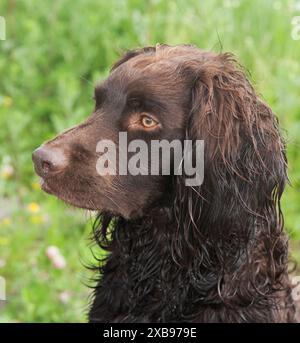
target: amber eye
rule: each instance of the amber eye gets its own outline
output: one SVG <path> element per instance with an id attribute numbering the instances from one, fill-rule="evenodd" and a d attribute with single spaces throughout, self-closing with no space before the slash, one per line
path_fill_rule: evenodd
<path id="1" fill-rule="evenodd" d="M 158 122 L 156 121 L 152 118 L 148 116 L 144 115 L 141 120 L 142 125 L 146 128 L 149 129 L 149 128 L 153 128 L 158 125 Z"/>

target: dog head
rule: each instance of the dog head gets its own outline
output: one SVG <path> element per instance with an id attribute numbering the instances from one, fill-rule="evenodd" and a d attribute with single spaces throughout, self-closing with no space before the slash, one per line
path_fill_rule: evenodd
<path id="1" fill-rule="evenodd" d="M 198 191 L 206 196 L 209 202 L 222 201 L 226 198 L 231 199 L 234 193 L 235 199 L 245 201 L 255 212 L 260 206 L 259 199 L 252 197 L 249 192 L 266 189 L 265 195 L 261 198 L 262 203 L 278 186 L 282 192 L 285 179 L 285 160 L 283 143 L 278 132 L 276 120 L 270 109 L 259 99 L 239 66 L 230 54 L 215 54 L 202 51 L 192 46 L 175 46 L 160 45 L 128 52 L 114 65 L 108 78 L 95 88 L 95 108 L 86 121 L 62 133 L 52 140 L 45 143 L 32 154 L 36 173 L 41 177 L 43 189 L 69 203 L 79 207 L 117 214 L 129 219 L 148 210 L 154 203 L 158 204 L 174 193 L 187 194 L 187 190 L 182 189 L 186 175 L 174 178 L 174 168 L 169 167 L 170 175 L 164 175 L 163 168 L 173 165 L 174 153 L 170 153 L 170 158 L 159 160 L 156 173 L 151 173 L 151 141 L 162 141 L 204 140 L 204 169 L 205 179 L 202 187 Z M 138 161 L 134 157 L 134 145 L 136 141 L 141 141 L 146 150 L 146 158 Z M 120 162 L 128 162 L 127 167 L 121 171 Z M 128 171 L 130 162 L 135 172 Z M 124 141 L 120 141 L 120 133 L 124 133 Z M 193 160 L 196 155 L 193 142 Z M 213 216 L 220 215 L 214 210 Z M 101 167 L 104 173 L 98 172 Z M 105 174 L 105 168 L 110 171 Z M 214 206 L 219 209 L 223 206 Z"/>

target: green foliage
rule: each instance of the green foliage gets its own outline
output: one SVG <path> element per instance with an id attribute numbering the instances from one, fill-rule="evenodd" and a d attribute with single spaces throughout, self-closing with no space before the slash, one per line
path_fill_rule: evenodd
<path id="1" fill-rule="evenodd" d="M 300 240 L 300 172 L 299 137 L 300 121 L 300 41 L 291 39 L 292 18 L 300 14 L 300 1 L 220 0 L 199 1 L 189 0 L 168 1 L 158 0 L 146 1 L 128 0 L 62 0 L 58 1 L 18 0 L 1 0 L 0 13 L 6 20 L 6 41 L 0 41 L 0 273 L 7 280 L 7 303 L 0 314 L 0 321 L 84 321 L 88 290 L 83 284 L 90 275 L 80 262 L 80 255 L 85 262 L 92 259 L 87 240 L 91 224 L 82 211 L 76 211 L 38 190 L 31 162 L 31 152 L 45 140 L 85 118 L 92 110 L 93 85 L 107 75 L 111 64 L 124 49 L 160 43 L 193 43 L 204 49 L 234 52 L 250 72 L 255 86 L 279 116 L 288 143 L 289 173 L 292 185 L 285 193 L 283 206 L 287 228 L 291 234 L 295 257 L 299 260 L 300 256 L 297 250 Z M 67 265 L 63 270 L 55 269 L 46 255 L 46 248 L 52 245 L 57 246 L 65 257 Z"/>

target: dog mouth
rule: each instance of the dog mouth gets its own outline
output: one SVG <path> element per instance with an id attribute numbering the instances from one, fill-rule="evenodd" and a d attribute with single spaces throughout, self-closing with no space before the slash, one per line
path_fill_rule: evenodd
<path id="1" fill-rule="evenodd" d="M 51 195 L 52 195 L 61 200 L 67 204 L 72 206 L 76 208 L 84 209 L 93 211 L 98 210 L 98 209 L 93 206 L 87 201 L 86 203 L 83 199 L 79 199 L 75 197 L 68 193 L 64 194 L 59 191 L 55 188 L 55 182 L 52 188 L 48 181 L 46 178 L 40 177 L 39 181 L 41 190 Z"/>
<path id="2" fill-rule="evenodd" d="M 44 191 L 49 194 L 54 194 L 50 187 L 48 182 L 44 179 L 46 178 L 40 177 L 39 184 L 40 182 L 40 188 Z"/>

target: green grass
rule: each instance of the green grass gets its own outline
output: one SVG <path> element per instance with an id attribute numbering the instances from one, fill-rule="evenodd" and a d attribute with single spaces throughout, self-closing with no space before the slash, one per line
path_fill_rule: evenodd
<path id="1" fill-rule="evenodd" d="M 253 82 L 258 90 L 278 115 L 288 143 L 289 173 L 293 187 L 288 187 L 283 200 L 286 226 L 292 238 L 293 256 L 300 260 L 299 248 L 300 242 L 300 134 L 300 40 L 291 39 L 292 18 L 300 14 L 299 1 L 246 0 L 202 1 L 183 0 L 177 1 L 126 1 L 72 0 L 50 1 L 1 0 L 0 13 L 6 20 L 6 41 L 0 41 L 0 275 L 7 279 L 7 302 L 0 312 L 0 321 L 42 322 L 47 321 L 57 322 L 84 321 L 89 290 L 84 284 L 90 275 L 80 261 L 88 262 L 92 260 L 88 239 L 90 231 L 90 221 L 85 212 L 72 209 L 37 189 L 31 161 L 31 152 L 43 141 L 86 117 L 92 110 L 93 84 L 105 77 L 111 64 L 123 49 L 160 43 L 193 43 L 204 49 L 234 52 L 251 73 Z M 46 248 L 52 245 L 58 246 L 68 263 L 63 270 L 55 269 L 46 255 Z M 69 295 L 70 299 L 65 305 L 61 293 Z"/>

